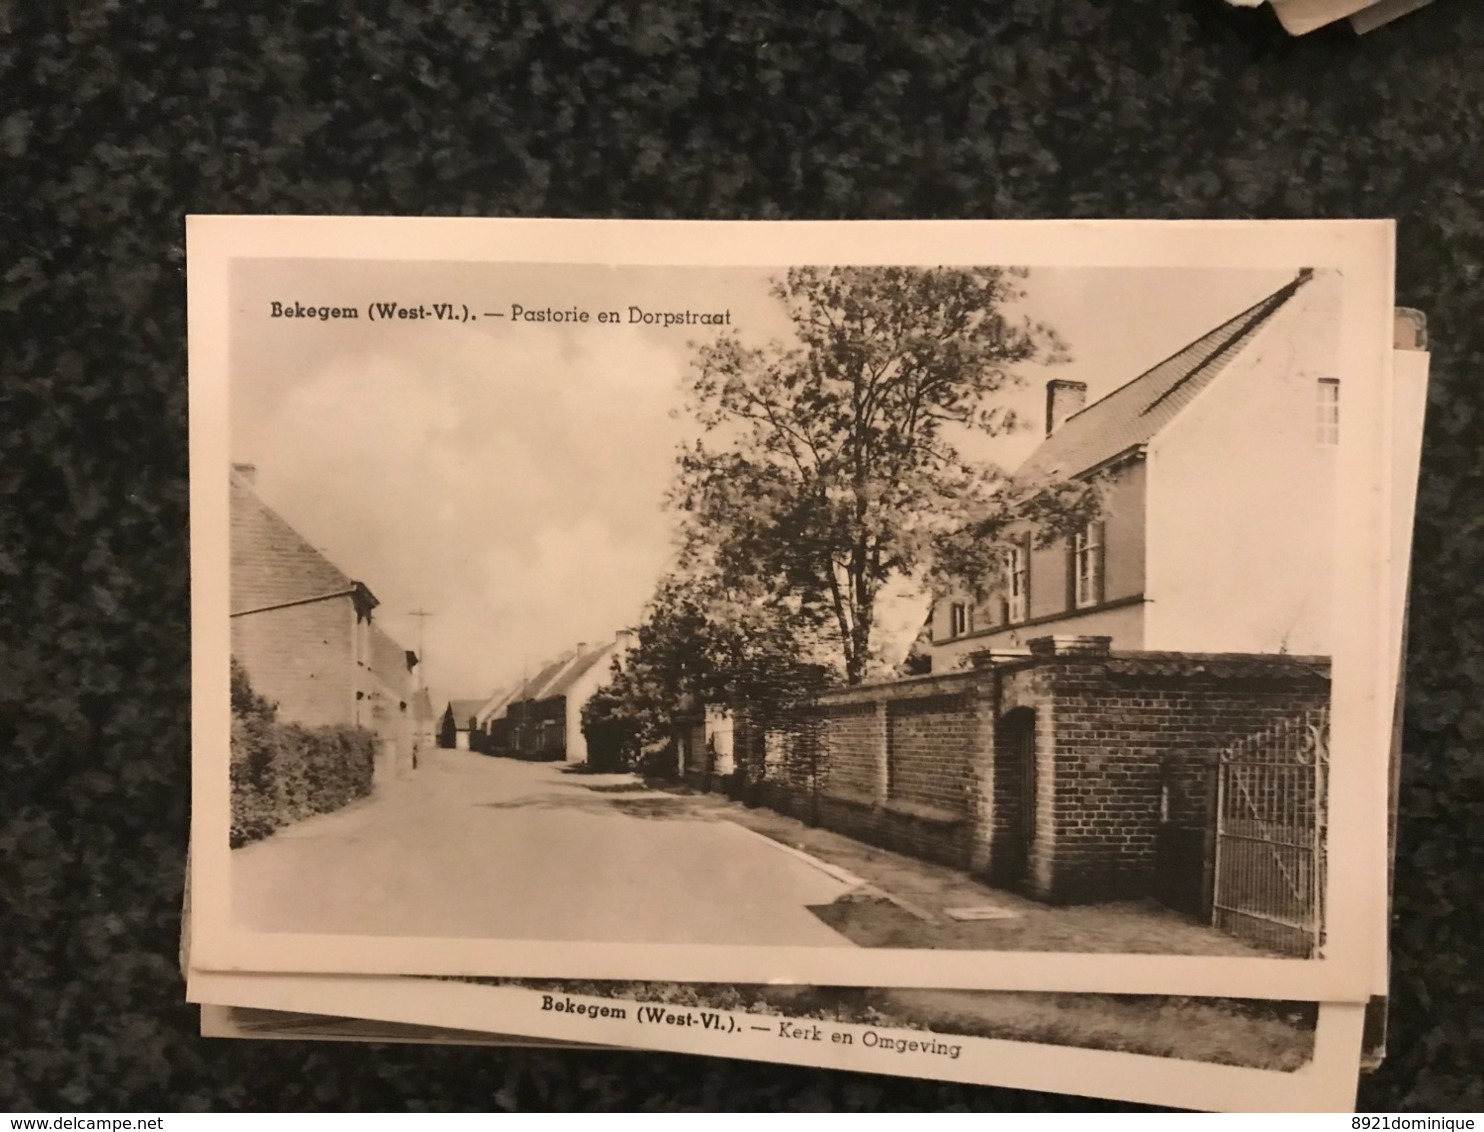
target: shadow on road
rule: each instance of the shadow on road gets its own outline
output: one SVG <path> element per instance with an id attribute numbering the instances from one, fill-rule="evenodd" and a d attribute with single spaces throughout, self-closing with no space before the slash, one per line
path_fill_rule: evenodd
<path id="1" fill-rule="evenodd" d="M 545 809 L 594 814 L 615 814 L 627 817 L 657 820 L 711 822 L 718 820 L 716 816 L 697 812 L 682 799 L 666 795 L 643 797 L 614 796 L 612 792 L 596 795 L 563 792 L 540 795 L 532 795 L 504 801 L 474 803 L 477 807 L 496 810 Z"/>

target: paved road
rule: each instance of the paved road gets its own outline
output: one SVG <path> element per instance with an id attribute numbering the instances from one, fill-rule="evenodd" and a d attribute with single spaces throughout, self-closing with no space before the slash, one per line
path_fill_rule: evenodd
<path id="1" fill-rule="evenodd" d="M 459 751 L 440 751 L 411 777 L 341 812 L 307 820 L 233 853 L 231 880 L 235 918 L 255 930 L 348 934 L 598 941 L 842 946 L 849 943 L 807 910 L 808 905 L 828 904 L 848 890 L 846 883 L 760 835 L 705 812 L 684 798 L 648 790 L 630 776 L 567 773 L 561 765 L 520 762 Z"/>

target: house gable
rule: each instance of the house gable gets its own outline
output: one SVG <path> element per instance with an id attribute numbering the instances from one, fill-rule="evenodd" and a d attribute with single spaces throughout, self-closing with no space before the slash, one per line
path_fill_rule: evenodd
<path id="1" fill-rule="evenodd" d="M 336 594 L 350 594 L 357 585 L 261 500 L 240 475 L 231 475 L 230 518 L 230 566 L 231 606 L 233 613 Z"/>
<path id="2" fill-rule="evenodd" d="M 470 721 L 475 715 L 484 701 L 472 699 L 461 699 L 450 701 L 444 715 L 451 716 L 456 730 L 469 730 Z"/>
<path id="3" fill-rule="evenodd" d="M 949 666 L 984 648 L 1021 652 L 1030 638 L 1057 632 L 1111 636 L 1120 649 L 1146 649 L 1143 607 L 1148 598 L 1148 503 L 1150 471 L 1146 458 L 1149 446 L 1237 362 L 1314 276 L 1306 270 L 1289 283 L 1175 353 L 1130 382 L 1062 419 L 1048 393 L 1048 437 L 1016 471 L 1021 480 L 1076 478 L 1101 473 L 1104 486 L 1104 514 L 1080 546 L 1066 538 L 1038 547 L 1029 523 L 1018 533 L 1025 539 L 1020 580 L 1012 586 L 1007 575 L 993 587 L 988 603 L 960 594 L 935 603 L 929 628 L 936 667 Z"/>
<path id="4" fill-rule="evenodd" d="M 368 666 L 372 678 L 391 692 L 395 692 L 399 701 L 404 703 L 411 694 L 412 684 L 411 673 L 406 651 L 377 624 L 370 625 L 370 644 Z"/>
<path id="5" fill-rule="evenodd" d="M 1227 369 L 1227 373 L 1149 445 L 1149 607 L 1147 625 L 1151 649 L 1327 654 L 1331 651 L 1336 510 L 1334 495 L 1338 430 L 1331 437 L 1321 425 L 1321 394 L 1344 396 L 1343 375 L 1334 371 L 1339 356 L 1341 296 L 1338 276 L 1322 272 Z"/>
<path id="6" fill-rule="evenodd" d="M 1285 286 L 1208 332 L 1144 373 L 1070 416 L 1058 426 L 1016 471 L 1020 478 L 1080 476 L 1150 441 L 1223 372 L 1279 310 L 1283 308 L 1313 276 L 1306 270 Z"/>
<path id="7" fill-rule="evenodd" d="M 598 646 L 580 649 L 567 666 L 541 692 L 541 699 L 567 694 L 590 671 L 603 659 L 610 654 L 614 646 L 612 641 Z"/>

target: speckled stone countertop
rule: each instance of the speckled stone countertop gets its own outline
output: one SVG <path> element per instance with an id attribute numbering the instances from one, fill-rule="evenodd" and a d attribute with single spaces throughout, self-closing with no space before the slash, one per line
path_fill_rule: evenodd
<path id="1" fill-rule="evenodd" d="M 0 1107 L 41 1110 L 474 1108 L 805 1109 L 1084 1108 L 1075 1098 L 675 1056 L 201 1041 L 174 959 L 188 812 L 189 672 L 183 216 L 191 211 L 760 218 L 1397 216 L 1399 301 L 1429 313 L 1434 343 L 1433 383 L 1419 513 L 1397 883 L 1391 1055 L 1361 1091 L 1365 1110 L 1480 1108 L 1481 867 L 1484 863 L 1484 37 L 1484 3 L 1445 0 L 1359 40 L 1340 26 L 1292 41 L 1266 10 L 1237 10 L 1215 0 L 1028 0 L 967 4 L 823 3 L 379 3 L 23 4 L 0 2 L 0 418 L 8 435 L 0 459 L 0 979 Z"/>

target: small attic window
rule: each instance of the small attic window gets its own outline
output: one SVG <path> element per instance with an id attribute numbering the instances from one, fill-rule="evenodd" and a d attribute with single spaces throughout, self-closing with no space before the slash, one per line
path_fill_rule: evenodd
<path id="1" fill-rule="evenodd" d="M 1339 380 L 1332 378 L 1321 378 L 1317 380 L 1316 393 L 1316 438 L 1319 444 L 1329 446 L 1337 445 L 1339 437 Z"/>
<path id="2" fill-rule="evenodd" d="M 949 628 L 950 635 L 954 637 L 964 635 L 969 629 L 969 617 L 967 604 L 961 603 L 952 603 L 950 607 Z"/>

